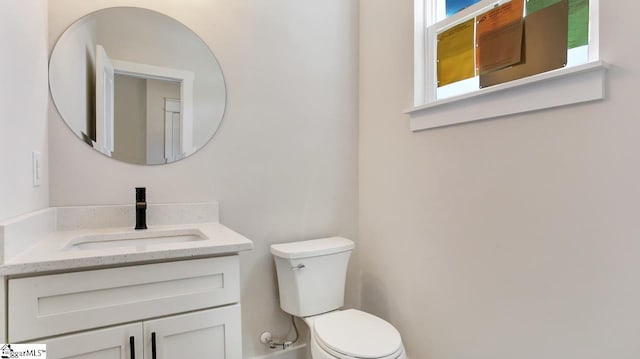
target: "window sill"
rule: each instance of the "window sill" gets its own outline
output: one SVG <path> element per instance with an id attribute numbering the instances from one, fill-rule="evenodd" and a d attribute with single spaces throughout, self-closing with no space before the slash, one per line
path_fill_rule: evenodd
<path id="1" fill-rule="evenodd" d="M 604 99 L 605 95 L 605 76 L 607 64 L 601 61 L 594 61 L 586 64 L 555 70 L 483 89 L 467 94 L 441 100 L 415 107 L 403 112 L 410 116 L 410 127 L 412 131 L 417 131 L 521 113 Z"/>

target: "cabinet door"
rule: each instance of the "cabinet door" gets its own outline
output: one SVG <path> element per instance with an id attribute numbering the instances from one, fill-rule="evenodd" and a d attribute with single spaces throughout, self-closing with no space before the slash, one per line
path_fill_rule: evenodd
<path id="1" fill-rule="evenodd" d="M 143 322 L 145 337 L 145 359 L 166 359 L 187 358 L 210 359 L 242 359 L 241 345 L 241 321 L 240 304 L 228 306 L 154 320 Z"/>
<path id="2" fill-rule="evenodd" d="M 43 341 L 46 345 L 48 359 L 142 359 L 143 349 L 143 340 L 142 323 L 134 323 L 134 324 L 119 326 L 105 329 L 89 331 L 71 335 L 64 336 Z M 130 342 L 134 344 L 132 349 Z"/>

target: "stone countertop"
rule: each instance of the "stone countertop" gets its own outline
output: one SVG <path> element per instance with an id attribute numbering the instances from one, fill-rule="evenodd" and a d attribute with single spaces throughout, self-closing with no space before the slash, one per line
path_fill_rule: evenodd
<path id="1" fill-rule="evenodd" d="M 132 234 L 142 233 L 128 227 L 58 231 L 48 234 L 34 245 L 0 266 L 0 275 L 12 275 L 35 274 L 53 271 L 79 270 L 85 268 L 153 261 L 189 259 L 187 258 L 233 254 L 252 249 L 253 244 L 250 240 L 219 223 L 198 223 L 200 224 L 150 226 L 148 230 L 144 230 L 145 234 L 151 235 L 155 233 L 167 235 L 168 231 L 193 230 L 200 231 L 207 239 L 181 242 L 133 245 L 121 245 L 112 247 L 95 249 L 73 249 L 69 248 L 76 239 L 89 235 L 107 235 Z"/>

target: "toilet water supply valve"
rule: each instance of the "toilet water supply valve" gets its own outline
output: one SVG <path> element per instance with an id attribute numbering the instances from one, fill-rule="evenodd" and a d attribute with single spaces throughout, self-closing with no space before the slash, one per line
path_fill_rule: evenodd
<path id="1" fill-rule="evenodd" d="M 282 350 L 284 350 L 291 346 L 293 343 L 292 341 L 275 339 L 272 338 L 272 334 L 269 332 L 264 332 L 263 334 L 262 332 L 260 339 L 263 344 L 268 344 L 271 349 L 282 348 Z"/>
<path id="2" fill-rule="evenodd" d="M 295 317 L 291 315 L 292 326 L 295 332 L 295 337 L 293 340 L 289 340 L 286 338 L 273 338 L 271 332 L 263 332 L 260 337 L 260 341 L 264 344 L 268 344 L 271 349 L 282 348 L 282 350 L 285 350 L 298 341 L 299 334 L 297 326 L 295 322 Z"/>

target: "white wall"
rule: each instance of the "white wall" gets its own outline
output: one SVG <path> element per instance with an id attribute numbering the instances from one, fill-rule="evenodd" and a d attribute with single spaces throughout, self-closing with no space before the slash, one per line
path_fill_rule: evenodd
<path id="1" fill-rule="evenodd" d="M 102 7 L 124 5 L 147 7 L 173 16 L 193 29 L 214 50 L 227 80 L 228 100 L 225 117 L 213 140 L 202 150 L 187 159 L 163 166 L 141 166 L 117 162 L 98 153 L 76 138 L 53 110 L 50 116 L 51 185 L 51 205 L 134 203 L 134 186 L 148 187 L 147 199 L 150 203 L 220 201 L 222 223 L 253 240 L 255 249 L 241 255 L 244 357 L 249 358 L 269 351 L 259 343 L 259 333 L 268 329 L 275 335 L 283 335 L 289 327 L 288 317 L 278 309 L 273 260 L 268 250 L 271 243 L 334 235 L 355 238 L 357 215 L 357 29 L 358 6 L 356 0 L 329 0 L 318 2 L 279 0 L 250 2 L 230 0 L 191 1 L 155 0 L 49 0 L 50 46 L 68 25 L 85 14 Z M 350 286 L 349 304 L 358 303 L 356 286 Z"/>
<path id="2" fill-rule="evenodd" d="M 640 224 L 638 208 L 640 201 L 640 122 L 637 115 L 637 86 L 640 81 L 639 48 L 632 35 L 637 33 L 638 2 L 627 0 L 601 0 L 601 57 L 612 65 L 608 76 L 608 99 L 604 101 L 415 133 L 408 131 L 408 117 L 400 112 L 411 106 L 413 81 L 413 0 L 366 0 L 360 2 L 360 109 L 359 240 L 361 260 L 363 308 L 387 318 L 400 329 L 410 356 L 421 359 L 640 358 L 640 285 Z"/>
<path id="3" fill-rule="evenodd" d="M 0 2 L 0 90 L 0 107 L 3 115 L 0 119 L 0 219 L 1 220 L 48 206 L 49 188 L 49 180 L 47 174 L 47 105 L 47 59 L 47 0 L 10 0 Z M 43 160 L 43 175 L 41 187 L 32 187 L 32 150 L 41 151 Z"/>
<path id="4" fill-rule="evenodd" d="M 95 101 L 95 76 L 96 40 L 96 19 L 86 18 L 82 22 L 82 26 L 78 26 L 64 34 L 64 39 L 51 55 L 53 65 L 49 78 L 51 82 L 52 96 L 56 102 L 57 110 L 64 115 L 67 123 L 76 133 L 82 139 L 84 134 L 95 140 Z"/>

